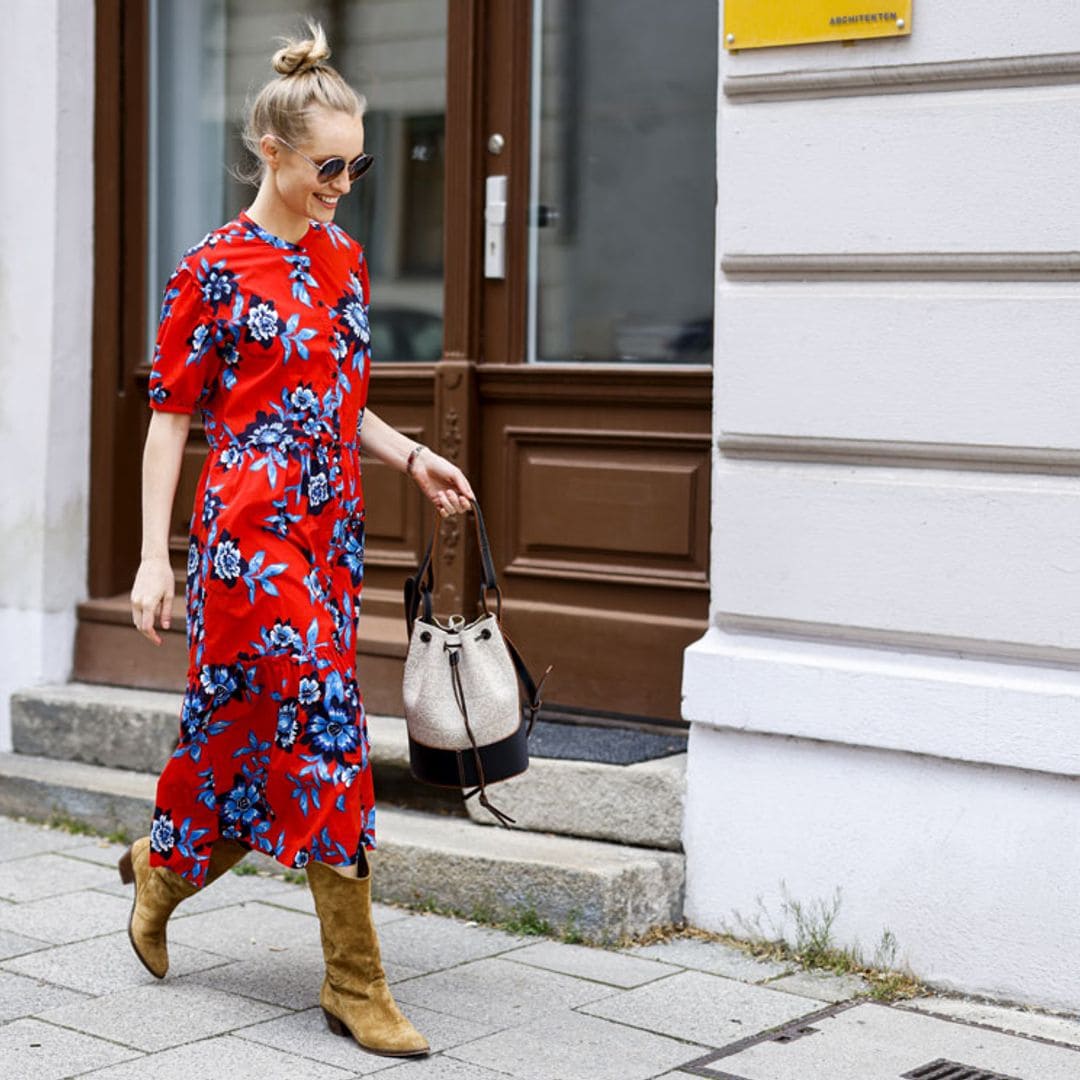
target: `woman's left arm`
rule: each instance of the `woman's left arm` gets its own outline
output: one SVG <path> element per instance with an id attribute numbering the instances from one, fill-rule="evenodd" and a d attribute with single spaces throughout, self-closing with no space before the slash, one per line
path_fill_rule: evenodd
<path id="1" fill-rule="evenodd" d="M 475 496 L 468 480 L 460 469 L 450 461 L 399 432 L 367 408 L 364 412 L 361 431 L 362 446 L 379 460 L 401 472 L 409 472 L 424 494 L 444 517 L 467 512 Z"/>

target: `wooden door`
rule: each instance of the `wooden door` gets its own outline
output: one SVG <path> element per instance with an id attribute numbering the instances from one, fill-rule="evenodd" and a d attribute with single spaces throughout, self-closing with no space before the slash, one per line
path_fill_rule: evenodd
<path id="1" fill-rule="evenodd" d="M 617 361 L 596 349 L 581 360 L 549 360 L 537 349 L 537 229 L 572 211 L 572 185 L 564 178 L 549 197 L 529 173 L 536 156 L 538 49 L 572 50 L 565 70 L 585 80 L 590 41 L 611 28 L 582 24 L 582 5 L 525 0 L 449 0 L 445 3 L 444 112 L 423 101 L 390 115 L 378 102 L 393 73 L 376 71 L 369 136 L 401 166 L 382 204 L 359 203 L 356 222 L 342 222 L 364 242 L 372 262 L 372 321 L 408 305 L 399 299 L 441 286 L 442 356 L 425 359 L 385 333 L 371 381 L 371 407 L 390 423 L 461 464 L 481 497 L 504 585 L 507 628 L 534 667 L 555 665 L 545 695 L 550 712 L 566 718 L 678 722 L 682 650 L 703 632 L 707 615 L 711 368 L 705 356 L 688 365 L 674 355 Z M 184 670 L 182 592 L 168 648 L 159 650 L 132 635 L 126 600 L 138 554 L 137 459 L 145 424 L 146 278 L 130 268 L 145 265 L 145 203 L 112 195 L 119 177 L 137 189 L 150 160 L 139 112 L 149 98 L 144 0 L 103 0 L 98 7 L 99 55 L 115 62 L 99 66 L 98 267 L 91 601 L 81 607 L 76 676 L 146 686 L 180 687 Z M 423 546 L 431 518 L 415 489 L 402 476 L 373 461 L 365 462 L 368 544 L 358 662 L 369 710 L 400 714 L 400 678 L 405 646 L 400 587 Z M 471 610 L 478 589 L 471 535 L 462 520 L 442 524 L 438 604 L 443 613 Z M 485 276 L 485 190 L 488 176 L 506 176 L 505 276 Z M 173 544 L 180 566 L 195 477 L 204 452 L 196 426 L 177 499 Z M 326 4 L 332 39 L 344 40 L 365 4 Z M 595 257 L 580 246 L 562 259 L 568 267 Z M 442 215 L 432 208 L 434 183 L 442 186 Z M 632 2 L 625 11 L 648 19 L 648 6 Z M 442 249 L 441 267 L 433 267 L 433 243 Z M 642 105 L 629 102 L 626 116 L 637 117 Z M 569 140 L 566 154 L 589 153 Z M 534 35 L 534 14 L 547 21 Z M 698 225 L 711 236 L 711 217 Z M 634 189 L 629 178 L 614 191 Z"/>

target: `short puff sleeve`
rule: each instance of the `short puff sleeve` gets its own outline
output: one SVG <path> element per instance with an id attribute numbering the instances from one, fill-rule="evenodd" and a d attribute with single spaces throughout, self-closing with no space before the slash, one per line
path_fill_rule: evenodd
<path id="1" fill-rule="evenodd" d="M 182 261 L 166 283 L 149 378 L 149 403 L 152 410 L 188 414 L 212 394 L 221 364 L 217 338 L 220 331 L 214 318 L 204 303 L 201 286 Z"/>

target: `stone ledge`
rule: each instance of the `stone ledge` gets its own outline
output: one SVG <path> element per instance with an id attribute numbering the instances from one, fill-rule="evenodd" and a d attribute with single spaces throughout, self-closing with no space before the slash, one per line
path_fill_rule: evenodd
<path id="1" fill-rule="evenodd" d="M 378 851 L 372 855 L 376 899 L 413 903 L 428 900 L 446 908 L 506 917 L 529 910 L 556 926 L 573 925 L 587 940 L 613 940 L 681 919 L 685 865 L 682 854 L 513 830 L 480 828 L 467 819 L 382 807 L 377 812 Z M 57 813 L 104 831 L 125 829 L 132 837 L 146 833 L 152 812 L 157 775 L 21 754 L 0 753 L 0 814 L 46 820 Z M 286 868 L 265 856 L 256 856 L 254 864 L 282 871 Z"/>

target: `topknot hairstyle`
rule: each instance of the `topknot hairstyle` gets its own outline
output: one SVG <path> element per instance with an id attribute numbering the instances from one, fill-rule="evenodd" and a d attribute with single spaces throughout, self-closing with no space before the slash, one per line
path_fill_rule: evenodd
<path id="1" fill-rule="evenodd" d="M 259 185 L 264 175 L 266 166 L 261 156 L 259 144 L 263 135 L 272 134 L 294 145 L 301 145 L 308 137 L 310 114 L 314 108 L 320 107 L 361 117 L 366 109 L 366 99 L 355 91 L 328 62 L 331 53 L 325 33 L 318 22 L 309 18 L 306 22 L 308 38 L 279 38 L 283 46 L 273 55 L 272 64 L 277 76 L 269 80 L 247 106 L 241 141 L 255 160 L 251 167 L 234 169 L 234 175 L 243 182 Z"/>

